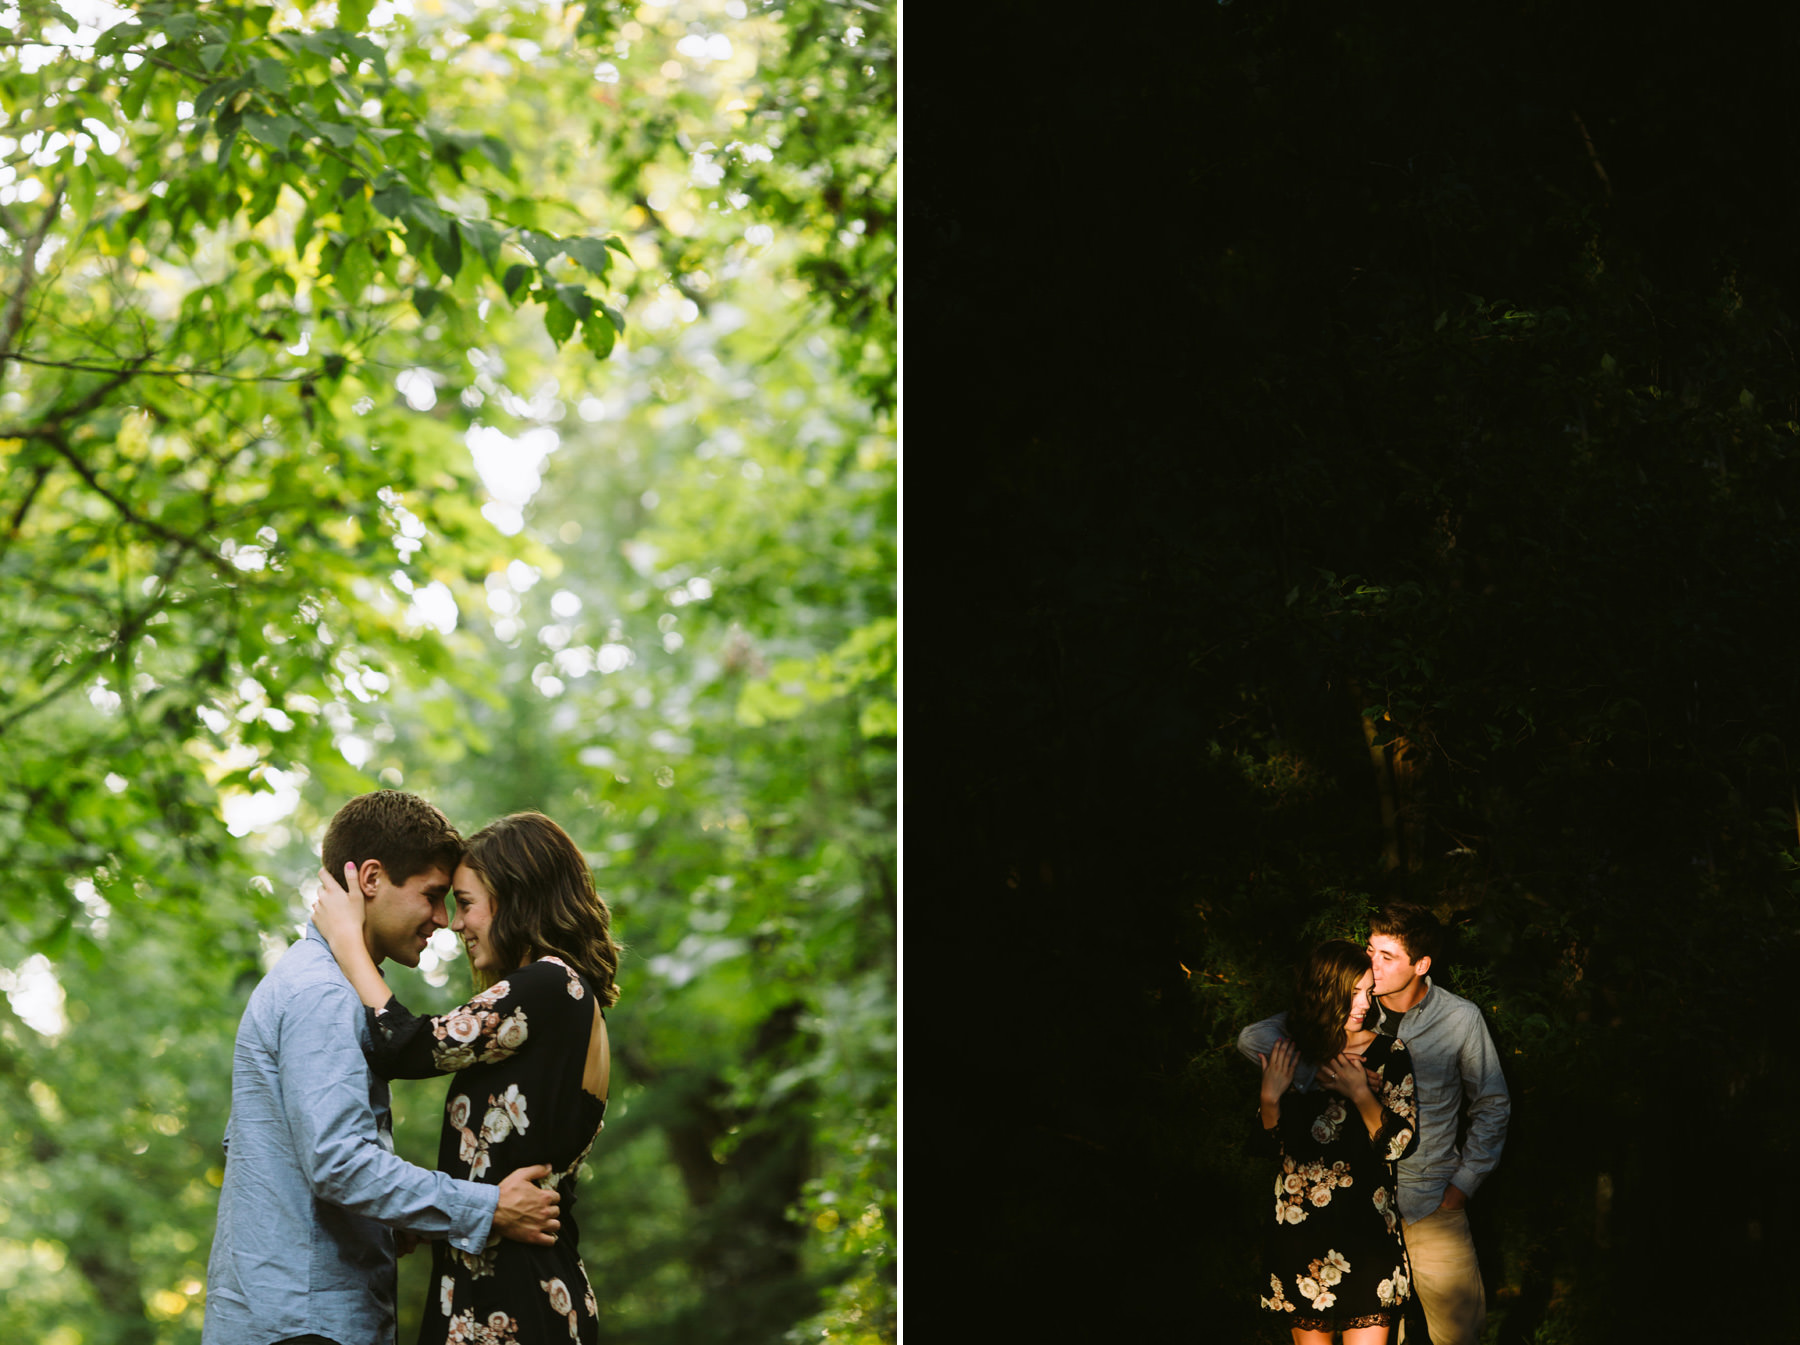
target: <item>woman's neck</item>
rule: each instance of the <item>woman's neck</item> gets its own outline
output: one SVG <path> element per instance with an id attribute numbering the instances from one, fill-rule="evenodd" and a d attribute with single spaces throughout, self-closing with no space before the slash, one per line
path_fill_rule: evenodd
<path id="1" fill-rule="evenodd" d="M 1346 1050 L 1356 1050 L 1371 1043 L 1378 1034 L 1373 1029 L 1365 1029 L 1358 1031 L 1346 1033 Z"/>

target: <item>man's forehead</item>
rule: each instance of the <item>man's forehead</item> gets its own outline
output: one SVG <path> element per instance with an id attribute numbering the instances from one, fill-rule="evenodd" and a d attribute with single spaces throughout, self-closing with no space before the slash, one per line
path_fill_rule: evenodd
<path id="1" fill-rule="evenodd" d="M 442 866 L 430 866 L 401 886 L 413 887 L 433 895 L 449 892 L 450 887 L 450 876 Z"/>

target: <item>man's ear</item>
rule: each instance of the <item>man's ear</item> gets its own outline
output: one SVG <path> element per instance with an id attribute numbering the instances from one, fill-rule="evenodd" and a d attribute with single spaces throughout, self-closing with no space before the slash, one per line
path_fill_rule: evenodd
<path id="1" fill-rule="evenodd" d="M 385 875 L 384 868 L 379 860 L 367 859 L 358 866 L 357 880 L 363 896 L 367 899 L 372 899 L 379 894 L 381 880 Z"/>
<path id="2" fill-rule="evenodd" d="M 1417 960 L 1414 966 L 1415 975 L 1422 977 L 1428 975 L 1432 961 L 1431 956 L 1427 955 Z"/>

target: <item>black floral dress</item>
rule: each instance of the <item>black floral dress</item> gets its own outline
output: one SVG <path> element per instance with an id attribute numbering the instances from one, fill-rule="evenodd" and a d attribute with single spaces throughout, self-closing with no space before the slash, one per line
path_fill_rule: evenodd
<path id="1" fill-rule="evenodd" d="M 418 1078 L 455 1071 L 448 1093 L 437 1167 L 451 1176 L 495 1184 L 516 1168 L 543 1163 L 554 1171 L 539 1184 L 561 1192 L 559 1240 L 552 1246 L 529 1245 L 493 1237 L 480 1254 L 466 1253 L 441 1240 L 432 1244 L 432 1288 L 419 1338 L 420 1345 L 544 1345 L 565 1339 L 591 1345 L 598 1339 L 597 1304 L 578 1253 L 578 1230 L 574 1215 L 577 1171 L 603 1124 L 606 1103 L 581 1087 L 596 1004 L 591 985 L 560 960 L 544 956 L 443 1016 L 419 1018 L 393 998 L 379 1014 L 370 1011 L 372 1068 L 385 1078 Z"/>
<path id="2" fill-rule="evenodd" d="M 1411 1293 L 1411 1273 L 1401 1233 L 1396 1198 L 1395 1163 L 1412 1153 L 1418 1142 L 1413 1066 L 1404 1044 L 1380 1035 L 1366 1048 L 1365 1063 L 1381 1074 L 1382 1125 L 1372 1139 L 1355 1108 L 1336 1092 L 1290 1090 L 1282 1097 L 1279 1123 L 1265 1131 L 1258 1112 L 1253 1121 L 1253 1147 L 1279 1160 L 1274 1175 L 1273 1225 L 1266 1234 L 1264 1271 L 1268 1287 L 1261 1306 L 1284 1316 L 1286 1326 L 1308 1330 L 1337 1331 L 1396 1322 Z"/>

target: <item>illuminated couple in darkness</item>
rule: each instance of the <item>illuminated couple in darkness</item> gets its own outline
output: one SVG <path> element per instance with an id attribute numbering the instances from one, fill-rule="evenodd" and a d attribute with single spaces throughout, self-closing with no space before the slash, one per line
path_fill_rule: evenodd
<path id="1" fill-rule="evenodd" d="M 1477 1345 L 1485 1318 L 1485 1296 L 1465 1205 L 1499 1160 L 1511 1105 L 1497 1051 L 1477 1006 L 1432 981 L 1430 971 L 1446 933 L 1434 915 L 1421 907 L 1393 903 L 1373 918 L 1366 945 L 1332 939 L 1313 950 L 1302 969 L 1293 1008 L 1242 1030 L 1238 1048 L 1262 1069 L 1258 1115 L 1251 1125 L 1251 1145 L 1270 1159 L 1273 1205 L 1266 1227 L 1260 1301 L 1291 1328 L 1296 1345 L 1326 1345 L 1337 1335 L 1348 1345 L 1380 1345 L 1405 1338 L 1404 1317 L 1422 1312 L 1433 1345 Z"/>

